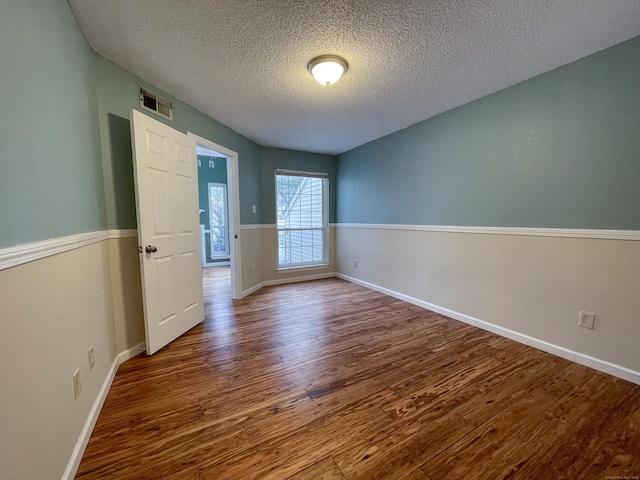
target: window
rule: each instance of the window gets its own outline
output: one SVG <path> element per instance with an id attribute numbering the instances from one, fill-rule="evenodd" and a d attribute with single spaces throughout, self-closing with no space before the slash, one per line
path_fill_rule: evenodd
<path id="1" fill-rule="evenodd" d="M 278 246 L 278 258 L 277 267 L 282 268 L 310 266 L 327 264 L 327 239 L 328 221 L 327 216 L 328 194 L 328 175 L 323 173 L 311 173 L 280 170 L 276 170 L 276 202 Z"/>
<path id="2" fill-rule="evenodd" d="M 209 183 L 210 234 L 211 257 L 229 256 L 228 227 L 227 200 L 227 185 L 218 183 Z"/>

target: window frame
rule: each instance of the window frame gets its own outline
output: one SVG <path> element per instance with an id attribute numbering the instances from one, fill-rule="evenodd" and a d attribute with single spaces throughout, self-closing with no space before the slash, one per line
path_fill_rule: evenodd
<path id="1" fill-rule="evenodd" d="M 322 172 L 314 172 L 283 169 L 275 169 L 274 174 L 276 221 L 276 270 L 279 272 L 293 270 L 321 268 L 327 268 L 329 264 L 329 177 L 328 173 Z M 288 228 L 280 227 L 278 220 L 278 176 L 306 177 L 322 179 L 322 227 L 300 228 Z M 280 254 L 279 237 L 281 231 L 303 231 L 306 230 L 322 231 L 322 259 L 318 261 L 303 262 L 295 263 L 280 263 Z"/>
<path id="2" fill-rule="evenodd" d="M 210 257 L 212 259 L 220 259 L 229 258 L 230 254 L 230 239 L 229 228 L 228 193 L 227 184 L 221 183 L 209 182 L 207 190 L 208 196 L 209 218 L 209 243 L 211 252 Z M 224 206 L 224 219 L 225 225 L 222 226 L 218 225 L 213 226 L 212 217 L 212 210 L 211 198 L 212 188 L 222 188 L 223 192 Z M 225 252 L 214 252 L 213 231 L 215 229 L 223 228 L 225 237 Z"/>

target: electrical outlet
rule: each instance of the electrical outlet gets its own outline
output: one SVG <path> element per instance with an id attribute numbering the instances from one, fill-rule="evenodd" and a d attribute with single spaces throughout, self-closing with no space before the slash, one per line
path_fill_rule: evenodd
<path id="1" fill-rule="evenodd" d="M 353 267 L 356 268 L 357 268 L 357 261 L 355 258 L 353 261 Z"/>
<path id="2" fill-rule="evenodd" d="M 82 389 L 80 377 L 80 369 L 78 369 L 74 372 L 73 376 L 74 398 L 77 399 L 81 393 Z"/>
<path id="3" fill-rule="evenodd" d="M 256 205 L 252 205 L 252 213 L 255 213 L 253 214 L 257 213 Z"/>
<path id="4" fill-rule="evenodd" d="M 579 321 L 578 325 L 585 328 L 592 329 L 594 328 L 595 318 L 595 313 L 594 313 L 582 311 L 580 313 Z"/>
<path id="5" fill-rule="evenodd" d="M 251 265 L 249 267 L 249 275 L 253 275 L 253 271 L 254 267 L 255 266 Z"/>
<path id="6" fill-rule="evenodd" d="M 94 347 L 93 345 L 89 348 L 88 353 L 89 371 L 90 371 L 94 368 L 95 364 L 95 356 Z"/>

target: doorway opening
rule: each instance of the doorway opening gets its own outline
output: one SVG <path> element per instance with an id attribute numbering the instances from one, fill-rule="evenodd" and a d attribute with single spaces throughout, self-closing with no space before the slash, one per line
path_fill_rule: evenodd
<path id="1" fill-rule="evenodd" d="M 197 143 L 198 184 L 199 196 L 200 232 L 202 251 L 201 255 L 203 268 L 226 266 L 230 265 L 228 194 L 227 181 L 227 158 L 212 150 Z"/>
<path id="2" fill-rule="evenodd" d="M 239 298 L 240 291 L 238 274 L 239 270 L 238 233 L 239 229 L 238 198 L 237 153 L 190 133 L 196 140 L 196 151 L 198 170 L 198 190 L 201 249 L 201 261 L 203 269 L 203 285 L 206 297 L 207 290 L 215 289 L 216 297 Z"/>

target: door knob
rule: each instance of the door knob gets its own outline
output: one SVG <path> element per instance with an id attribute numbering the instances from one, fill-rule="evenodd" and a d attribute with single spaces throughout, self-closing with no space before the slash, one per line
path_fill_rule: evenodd
<path id="1" fill-rule="evenodd" d="M 157 252 L 157 248 L 156 247 L 151 245 L 147 245 L 145 249 L 145 252 L 151 254 L 149 253 L 153 253 Z"/>

